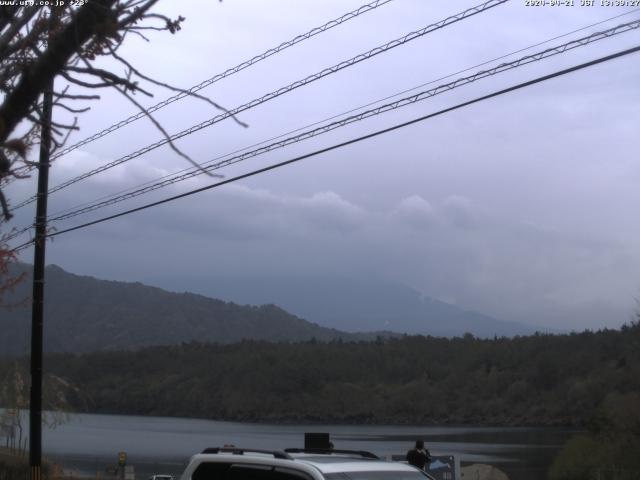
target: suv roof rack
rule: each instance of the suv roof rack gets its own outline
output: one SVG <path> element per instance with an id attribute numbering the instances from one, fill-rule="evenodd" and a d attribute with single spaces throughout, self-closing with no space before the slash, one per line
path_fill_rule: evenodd
<path id="1" fill-rule="evenodd" d="M 284 450 L 285 454 L 292 453 L 301 453 L 324 454 L 346 454 L 357 455 L 369 459 L 379 459 L 379 457 L 373 453 L 367 451 L 359 450 L 332 449 L 315 449 L 293 448 L 287 448 Z"/>
<path id="2" fill-rule="evenodd" d="M 292 457 L 285 452 L 276 450 L 251 449 L 249 448 L 225 447 L 210 447 L 205 449 L 200 453 L 207 454 L 230 453 L 234 455 L 243 455 L 246 453 L 257 453 L 262 454 L 271 455 L 275 458 L 282 459 L 292 459 Z"/>

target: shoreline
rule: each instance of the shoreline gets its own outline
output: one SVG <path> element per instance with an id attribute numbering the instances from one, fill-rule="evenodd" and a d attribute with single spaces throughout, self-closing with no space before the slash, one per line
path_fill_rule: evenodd
<path id="1" fill-rule="evenodd" d="M 529 421 L 518 421 L 512 420 L 505 422 L 487 422 L 470 420 L 466 422 L 446 421 L 410 421 L 406 419 L 383 419 L 361 416 L 347 418 L 332 416 L 327 417 L 307 416 L 229 417 L 217 418 L 213 417 L 191 416 L 182 414 L 129 412 L 115 411 L 73 411 L 64 413 L 70 415 L 77 415 L 82 414 L 91 415 L 128 416 L 155 418 L 163 418 L 195 420 L 262 425 L 284 425 L 289 426 L 306 425 L 368 426 L 437 428 L 439 427 L 467 429 L 473 428 L 500 429 L 506 428 L 520 429 L 563 429 L 579 431 L 587 430 L 587 422 L 572 422 L 561 419 L 552 419 L 543 422 Z"/>

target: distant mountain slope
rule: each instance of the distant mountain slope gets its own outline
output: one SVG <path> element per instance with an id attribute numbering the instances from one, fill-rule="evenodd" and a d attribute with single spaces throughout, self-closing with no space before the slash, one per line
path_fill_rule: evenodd
<path id="1" fill-rule="evenodd" d="M 45 350 L 52 352 L 85 352 L 116 349 L 126 349 L 154 345 L 167 345 L 193 341 L 231 343 L 247 338 L 274 341 L 295 341 L 312 339 L 325 340 L 339 337 L 348 339 L 350 335 L 310 323 L 288 313 L 275 305 L 243 306 L 189 293 L 174 293 L 140 284 L 100 280 L 92 277 L 73 275 L 54 265 L 46 268 L 45 315 Z M 31 319 L 31 310 L 29 304 L 19 308 L 0 310 L 0 356 L 20 354 L 28 351 Z M 16 299 L 30 297 L 31 284 L 29 278 L 22 282 L 12 298 Z M 30 272 L 31 266 L 19 265 L 20 270 Z"/>
<path id="2" fill-rule="evenodd" d="M 170 289 L 185 288 L 205 295 L 245 304 L 275 303 L 289 312 L 323 326 L 349 332 L 380 331 L 441 336 L 460 336 L 468 332 L 480 337 L 527 335 L 546 329 L 520 323 L 505 321 L 425 296 L 416 290 L 401 284 L 371 279 L 320 277 L 278 277 L 206 278 L 148 278 L 146 282 Z"/>

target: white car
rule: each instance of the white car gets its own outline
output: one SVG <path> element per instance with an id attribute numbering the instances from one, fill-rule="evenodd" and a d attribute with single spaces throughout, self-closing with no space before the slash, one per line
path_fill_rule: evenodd
<path id="1" fill-rule="evenodd" d="M 171 475 L 166 475 L 162 474 L 160 475 L 154 475 L 148 478 L 150 479 L 147 480 L 174 480 L 173 476 Z"/>
<path id="2" fill-rule="evenodd" d="M 406 464 L 384 460 L 369 452 L 344 450 L 319 450 L 287 449 L 283 451 L 270 451 L 246 449 L 233 447 L 229 448 L 209 448 L 192 457 L 180 480 L 429 480 L 433 478 L 426 473 Z"/>

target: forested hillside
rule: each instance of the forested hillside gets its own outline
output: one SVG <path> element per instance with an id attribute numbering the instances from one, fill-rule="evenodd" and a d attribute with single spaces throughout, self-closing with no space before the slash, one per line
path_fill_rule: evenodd
<path id="1" fill-rule="evenodd" d="M 71 274 L 56 266 L 47 266 L 46 273 L 44 345 L 48 352 L 82 352 L 131 349 L 155 345 L 165 345 L 194 341 L 225 343 L 237 342 L 245 338 L 272 341 L 297 341 L 315 338 L 327 340 L 339 337 L 354 338 L 358 337 L 314 324 L 294 316 L 274 305 L 253 306 L 236 304 L 189 293 L 175 293 L 137 283 L 108 281 Z M 31 304 L 24 302 L 16 308 L 0 310 L 0 354 L 19 355 L 29 351 L 30 340 Z M 30 297 L 31 280 L 24 280 L 6 300 L 9 305 Z M 30 266 L 18 263 L 13 274 L 24 272 L 30 275 Z"/>
<path id="2" fill-rule="evenodd" d="M 271 278 L 249 281 L 247 292 L 262 290 L 262 296 L 246 295 L 260 303 L 243 304 L 220 300 L 213 292 L 229 291 L 219 279 L 214 285 L 212 280 L 201 279 L 201 289 L 212 289 L 212 297 L 191 293 L 177 293 L 135 282 L 109 281 L 70 273 L 54 265 L 46 267 L 45 300 L 44 347 L 47 352 L 84 352 L 131 349 L 157 345 L 169 345 L 195 341 L 226 344 L 246 339 L 276 341 L 330 340 L 340 338 L 344 340 L 370 340 L 379 335 L 392 336 L 406 333 L 451 336 L 468 332 L 484 337 L 533 333 L 535 328 L 508 322 L 502 322 L 484 315 L 421 296 L 417 291 L 401 286 L 389 284 L 350 282 L 333 278 L 314 282 L 307 279 L 282 284 Z M 30 345 L 31 305 L 31 265 L 11 264 L 13 276 L 24 275 L 24 279 L 13 292 L 6 294 L 5 305 L 0 307 L 0 353 L 15 355 L 27 354 Z M 288 300 L 298 315 L 292 314 L 274 300 Z M 8 304 L 17 304 L 16 308 L 4 308 Z M 288 295 L 280 296 L 279 291 L 287 291 Z"/>
<path id="3" fill-rule="evenodd" d="M 231 345 L 185 344 L 180 346 L 154 347 L 136 352 L 106 352 L 80 355 L 60 354 L 48 356 L 45 362 L 47 372 L 64 378 L 79 389 L 70 396 L 72 409 L 92 412 L 167 415 L 250 421 L 359 422 L 429 424 L 518 425 L 586 425 L 607 396 L 618 393 L 640 392 L 640 325 L 636 323 L 618 330 L 482 340 L 469 336 L 451 339 L 416 336 L 370 342 L 334 342 L 274 343 L 247 341 Z"/>

